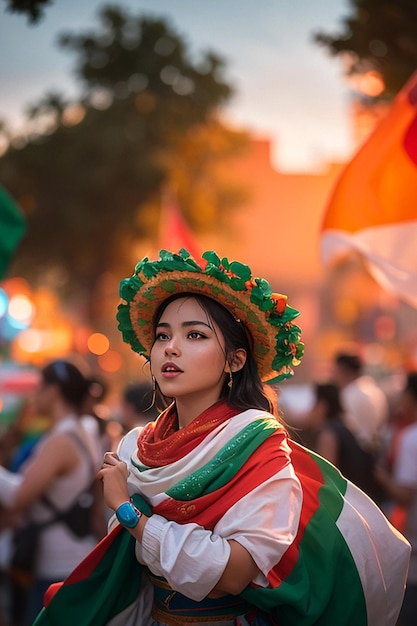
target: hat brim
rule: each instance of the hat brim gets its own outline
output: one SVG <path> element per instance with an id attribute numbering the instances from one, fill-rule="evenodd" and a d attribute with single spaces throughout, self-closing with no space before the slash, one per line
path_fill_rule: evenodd
<path id="1" fill-rule="evenodd" d="M 302 345 L 299 341 L 300 329 L 290 321 L 300 313 L 285 303 L 279 315 L 270 296 L 267 306 L 265 302 L 253 301 L 252 291 L 245 282 L 239 283 L 221 275 L 222 280 L 205 272 L 206 271 L 194 264 L 190 270 L 178 269 L 153 271 L 153 276 L 143 276 L 143 268 L 129 279 L 125 279 L 121 284 L 120 295 L 127 302 L 119 304 L 117 316 L 124 340 L 129 343 L 134 351 L 149 359 L 154 339 L 154 331 L 153 324 L 156 311 L 165 300 L 176 294 L 187 293 L 207 296 L 222 305 L 246 326 L 253 340 L 253 354 L 256 361 L 261 379 L 265 382 L 274 383 L 293 374 L 292 366 L 298 364 Z M 269 296 L 274 295 L 269 290 Z M 151 267 L 154 270 L 156 263 Z"/>

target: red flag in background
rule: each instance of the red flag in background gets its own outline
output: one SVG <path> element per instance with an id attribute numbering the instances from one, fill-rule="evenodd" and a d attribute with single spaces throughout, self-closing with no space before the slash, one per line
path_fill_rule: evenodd
<path id="1" fill-rule="evenodd" d="M 323 261 L 327 262 L 339 255 L 354 250 L 362 256 L 370 272 L 382 287 L 417 307 L 417 71 L 396 97 L 386 115 L 379 123 L 368 139 L 344 169 L 331 196 L 322 226 L 321 247 Z"/>
<path id="2" fill-rule="evenodd" d="M 169 190 L 163 192 L 160 220 L 159 235 L 159 248 L 174 252 L 178 252 L 181 248 L 185 248 L 195 260 L 201 259 L 201 252 L 200 247 L 195 236 L 188 225 L 177 203 L 176 198 L 173 192 Z"/>

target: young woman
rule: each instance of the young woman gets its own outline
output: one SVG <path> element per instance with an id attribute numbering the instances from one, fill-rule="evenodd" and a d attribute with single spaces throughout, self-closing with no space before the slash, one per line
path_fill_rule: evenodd
<path id="1" fill-rule="evenodd" d="M 61 512 L 68 510 L 94 478 L 100 464 L 101 451 L 98 445 L 83 428 L 79 418 L 80 409 L 88 391 L 89 383 L 75 365 L 65 360 L 56 360 L 45 366 L 41 371 L 39 383 L 33 398 L 35 413 L 49 418 L 51 426 L 47 433 L 40 439 L 19 473 L 13 473 L 0 466 L 0 502 L 8 512 L 37 523 L 48 523 L 41 530 L 35 564 L 34 581 L 29 590 L 27 615 L 22 623 L 30 626 L 42 607 L 43 594 L 51 583 L 68 575 L 99 541 L 97 537 L 86 531 L 85 536 L 78 537 L 63 520 L 48 524 Z M 15 606 L 16 612 L 23 613 L 25 596 L 19 594 L 19 606 Z M 13 590 L 19 591 L 17 584 Z M 104 506 L 102 513 L 104 519 Z"/>
<path id="2" fill-rule="evenodd" d="M 291 375 L 303 352 L 299 328 L 292 322 L 299 312 L 287 305 L 285 296 L 273 293 L 266 280 L 253 278 L 247 265 L 219 258 L 214 252 L 206 252 L 200 265 L 184 249 L 177 255 L 162 250 L 158 261 L 141 260 L 132 277 L 122 282 L 118 318 L 123 337 L 137 352 L 148 356 L 156 387 L 173 402 L 155 421 L 124 436 L 116 453 L 106 453 L 101 472 L 106 503 L 116 513 L 109 534 L 66 582 L 51 589 L 35 626 L 74 624 L 79 611 L 83 624 L 137 626 L 190 624 L 227 626 L 235 624 L 327 625 L 394 625 L 401 603 L 409 554 L 409 545 L 390 525 L 374 503 L 342 477 L 333 466 L 290 440 L 280 419 L 272 413 L 273 404 L 263 382 L 275 383 Z"/>

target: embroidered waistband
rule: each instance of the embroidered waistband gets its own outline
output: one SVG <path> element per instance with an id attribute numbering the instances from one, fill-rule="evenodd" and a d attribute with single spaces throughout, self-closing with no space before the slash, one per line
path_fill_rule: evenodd
<path id="1" fill-rule="evenodd" d="M 199 602 L 190 599 L 178 592 L 171 589 L 166 580 L 151 575 L 150 579 L 154 588 L 154 600 L 152 612 L 153 618 L 169 626 L 178 626 L 195 624 L 199 626 L 230 626 L 234 624 L 234 618 L 249 611 L 254 608 L 237 596 L 229 595 L 218 598 L 206 598 Z"/>

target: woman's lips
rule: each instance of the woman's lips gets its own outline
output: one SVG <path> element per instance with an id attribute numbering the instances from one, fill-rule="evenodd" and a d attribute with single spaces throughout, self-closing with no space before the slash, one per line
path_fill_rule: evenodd
<path id="1" fill-rule="evenodd" d="M 163 365 L 162 370 L 162 375 L 166 378 L 173 378 L 177 376 L 182 373 L 182 371 L 176 364 L 172 363 L 167 363 Z"/>

